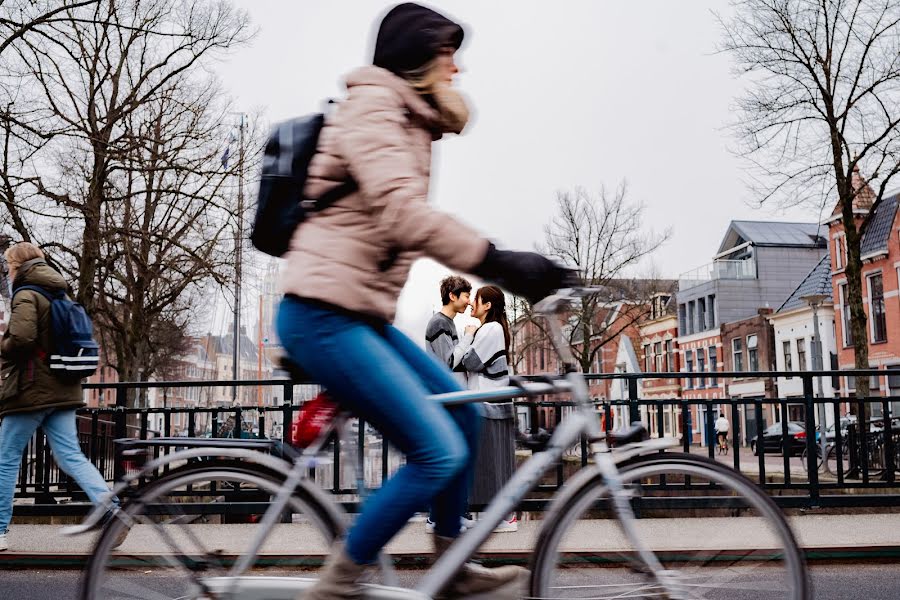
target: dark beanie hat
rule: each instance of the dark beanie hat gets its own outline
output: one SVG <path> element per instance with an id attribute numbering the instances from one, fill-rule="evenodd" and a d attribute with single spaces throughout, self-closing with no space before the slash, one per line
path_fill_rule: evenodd
<path id="1" fill-rule="evenodd" d="M 404 3 L 396 6 L 386 14 L 380 25 L 376 41 L 373 63 L 396 74 L 407 72 L 422 66 L 436 56 L 441 47 L 448 46 L 458 49 L 462 44 L 464 32 L 461 26 L 433 10 L 413 3 Z"/>

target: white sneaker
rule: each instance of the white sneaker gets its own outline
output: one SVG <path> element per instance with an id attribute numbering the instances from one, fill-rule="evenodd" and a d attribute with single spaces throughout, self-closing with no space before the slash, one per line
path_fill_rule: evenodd
<path id="1" fill-rule="evenodd" d="M 5 533 L 1 534 L 0 535 L 0 551 L 4 551 L 8 550 L 8 547 L 7 534 Z"/>
<path id="2" fill-rule="evenodd" d="M 518 525 L 517 518 L 514 514 L 510 519 L 502 521 L 492 532 L 497 533 L 516 532 L 518 529 Z"/>
<path id="3" fill-rule="evenodd" d="M 464 532 L 468 528 L 472 527 L 475 523 L 474 519 L 467 519 L 464 515 L 461 520 L 460 532 Z M 429 533 L 434 533 L 435 523 L 428 517 L 425 522 L 426 530 Z"/>
<path id="4" fill-rule="evenodd" d="M 465 513 L 461 518 L 462 531 L 473 528 L 475 526 L 476 522 L 475 516 L 471 513 Z"/>

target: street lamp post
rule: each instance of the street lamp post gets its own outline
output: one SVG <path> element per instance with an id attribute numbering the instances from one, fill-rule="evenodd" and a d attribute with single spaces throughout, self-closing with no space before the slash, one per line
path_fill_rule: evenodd
<path id="1" fill-rule="evenodd" d="M 821 372 L 823 369 L 823 359 L 818 314 L 818 308 L 832 296 L 824 294 L 810 294 L 800 298 L 811 307 L 813 314 L 813 333 L 812 348 L 813 370 L 818 372 L 815 378 L 816 382 L 816 396 L 822 399 L 823 391 Z M 827 444 L 826 435 L 826 413 L 824 403 L 820 402 L 818 409 L 821 433 L 820 444 L 822 462 L 823 466 L 826 458 L 826 448 Z"/>

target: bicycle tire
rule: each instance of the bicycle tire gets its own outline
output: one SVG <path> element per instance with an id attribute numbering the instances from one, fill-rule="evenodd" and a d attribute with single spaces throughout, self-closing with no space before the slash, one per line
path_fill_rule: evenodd
<path id="1" fill-rule="evenodd" d="M 802 467 L 804 471 L 808 471 L 808 448 L 804 448 L 800 456 L 800 460 Z M 821 456 L 821 451 L 820 446 L 816 446 L 817 462 L 817 467 L 821 470 L 823 466 L 823 462 Z"/>
<path id="2" fill-rule="evenodd" d="M 284 483 L 284 474 L 255 464 L 243 463 L 239 460 L 231 459 L 184 465 L 142 486 L 123 505 L 122 510 L 142 528 L 139 532 L 132 531 L 128 537 L 137 535 L 142 543 L 141 548 L 146 547 L 148 538 L 154 534 L 169 544 L 168 553 L 160 553 L 158 547 L 153 556 L 136 551 L 129 555 L 128 541 L 113 555 L 115 540 L 126 526 L 121 519 L 111 519 L 101 532 L 83 575 L 80 587 L 80 600 L 100 600 L 113 597 L 130 597 L 177 598 L 186 597 L 187 589 L 174 589 L 175 569 L 179 568 L 189 573 L 185 583 L 196 589 L 197 579 L 224 574 L 240 551 L 229 559 L 219 560 L 223 555 L 205 548 L 191 528 L 204 527 L 203 536 L 222 534 L 223 526 L 210 527 L 187 519 L 179 523 L 179 518 L 189 516 L 182 509 L 180 515 L 174 511 L 180 503 L 170 502 L 160 505 L 156 500 L 183 488 L 186 494 L 199 493 L 203 484 L 214 481 L 256 486 L 263 496 L 273 496 Z M 317 534 L 321 543 L 327 546 L 344 533 L 343 521 L 335 508 L 321 502 L 311 490 L 309 481 L 302 481 L 294 490 L 288 505 L 292 513 L 304 515 L 310 521 L 304 532 Z M 317 566 L 316 562 L 291 561 L 288 568 L 304 568 Z M 166 508 L 171 506 L 170 522 L 154 523 Z M 253 566 L 279 566 L 280 558 L 268 558 L 269 563 Z M 218 560 L 219 573 L 211 572 L 210 565 Z M 157 569 L 164 577 L 147 577 Z M 172 543 L 185 542 L 185 547 L 172 547 Z M 252 536 L 245 536 L 244 543 L 248 545 Z M 182 526 L 178 529 L 163 527 L 167 525 Z M 123 596 L 123 585 L 130 591 Z M 197 571 L 203 572 L 203 577 L 195 575 Z M 129 577 L 133 571 L 137 577 Z"/>
<path id="3" fill-rule="evenodd" d="M 636 519 L 639 529 L 655 527 L 652 536 L 645 531 L 642 537 L 657 544 L 656 557 L 681 585 L 701 594 L 685 598 L 772 599 L 809 600 L 812 596 L 803 555 L 782 513 L 771 499 L 746 477 L 710 459 L 679 453 L 666 453 L 642 457 L 619 467 L 625 486 L 639 493 L 632 502 L 636 511 L 659 516 L 649 519 Z M 582 519 L 589 510 L 611 513 L 602 476 L 592 468 L 576 475 L 554 501 L 541 529 L 531 565 L 530 598 L 658 598 L 664 595 L 630 548 L 614 549 L 625 539 L 621 532 L 618 521 L 587 521 Z M 772 534 L 764 542 L 775 546 L 767 549 L 754 541 L 753 548 L 719 547 L 708 539 L 721 528 L 750 530 L 755 536 L 760 525 Z M 717 498 L 731 507 L 715 511 L 729 515 L 721 519 L 708 516 L 714 512 L 703 507 L 702 512 L 680 508 L 687 493 L 701 501 L 718 490 L 734 493 Z M 701 527 L 700 538 L 692 537 L 679 549 L 676 539 L 666 535 L 685 529 L 686 522 L 693 521 Z M 652 496 L 646 486 L 654 481 L 682 487 L 680 495 L 666 494 L 662 487 Z M 671 504 L 678 518 L 664 517 L 665 509 L 654 508 L 653 499 L 660 505 Z M 742 511 L 754 511 L 742 525 L 733 515 Z M 594 522 L 605 528 L 606 536 L 592 530 Z M 706 547 L 695 553 L 690 544 Z M 760 573 L 767 574 L 768 584 L 761 580 Z M 739 507 L 737 499 L 743 499 L 747 506 Z M 597 551 L 588 548 L 588 544 L 597 544 Z"/>
<path id="4" fill-rule="evenodd" d="M 836 477 L 840 474 L 845 475 L 850 471 L 849 450 L 845 444 L 842 444 L 841 460 L 838 462 L 837 451 L 837 446 L 832 443 L 829 447 L 826 459 L 825 466 L 826 471 L 831 475 Z"/>

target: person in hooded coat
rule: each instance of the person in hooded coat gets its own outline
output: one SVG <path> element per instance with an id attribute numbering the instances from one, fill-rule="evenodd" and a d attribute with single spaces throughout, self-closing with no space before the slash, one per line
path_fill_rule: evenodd
<path id="1" fill-rule="evenodd" d="M 432 143 L 465 127 L 469 112 L 464 98 L 452 85 L 457 69 L 453 57 L 464 39 L 463 27 L 437 12 L 409 2 L 392 8 L 380 23 L 372 65 L 359 68 L 346 77 L 347 97 L 326 119 L 303 196 L 314 199 L 352 179 L 359 189 L 310 216 L 293 234 L 280 284 L 285 294 L 276 318 L 277 333 L 290 359 L 328 390 L 334 399 L 377 428 L 393 446 L 406 454 L 406 464 L 369 499 L 343 542 L 336 545 L 316 585 L 303 596 L 306 600 L 327 600 L 360 596 L 359 580 L 383 548 L 417 511 L 432 505 L 435 551 L 442 554 L 460 533 L 460 518 L 466 510 L 479 434 L 480 410 L 473 405 L 445 408 L 425 399 L 429 394 L 459 391 L 460 386 L 450 371 L 392 325 L 398 297 L 415 259 L 426 255 L 455 270 L 471 273 L 533 300 L 547 296 L 570 280 L 571 272 L 537 253 L 501 251 L 469 226 L 428 206 L 428 192 Z M 490 569 L 469 563 L 441 593 L 447 598 L 489 592 L 519 579 L 524 570 L 513 566 Z"/>

